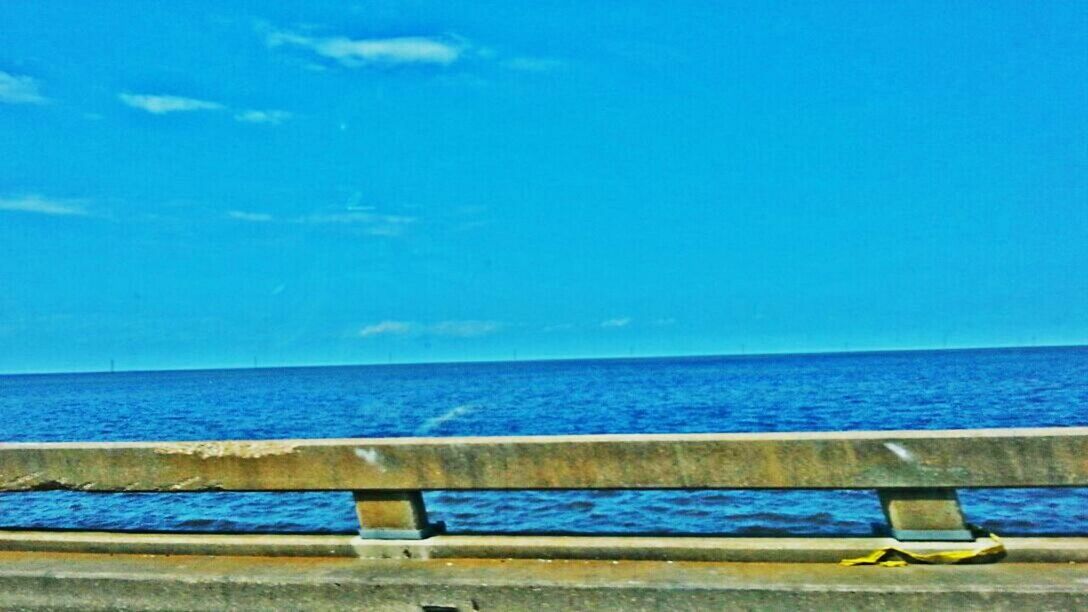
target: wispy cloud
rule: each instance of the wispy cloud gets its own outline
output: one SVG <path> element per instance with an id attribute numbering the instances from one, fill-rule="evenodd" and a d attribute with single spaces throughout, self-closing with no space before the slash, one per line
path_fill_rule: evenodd
<path id="1" fill-rule="evenodd" d="M 166 95 L 154 95 L 122 93 L 118 96 L 121 101 L 127 105 L 153 114 L 160 115 L 176 112 L 211 111 L 226 108 L 221 103 L 185 97 Z"/>
<path id="2" fill-rule="evenodd" d="M 202 111 L 220 111 L 230 109 L 227 105 L 218 102 L 180 96 L 121 93 L 117 96 L 124 104 L 156 115 L 163 115 L 171 113 Z M 242 123 L 272 125 L 278 125 L 291 118 L 293 113 L 281 110 L 242 109 L 234 112 L 233 117 L 235 121 Z"/>
<path id="3" fill-rule="evenodd" d="M 603 328 L 620 328 L 628 326 L 633 320 L 629 317 L 619 317 L 610 319 L 601 322 L 600 326 Z"/>
<path id="4" fill-rule="evenodd" d="M 419 336 L 437 336 L 463 338 L 479 337 L 499 332 L 505 325 L 497 321 L 481 320 L 450 320 L 427 324 L 409 321 L 389 320 L 379 322 L 365 326 L 359 330 L 358 335 L 364 338 L 383 336 L 414 335 Z"/>
<path id="5" fill-rule="evenodd" d="M 232 219 L 249 222 L 257 222 L 264 223 L 273 221 L 274 217 L 270 214 L 266 213 L 232 210 L 227 212 L 227 217 Z"/>
<path id="6" fill-rule="evenodd" d="M 43 104 L 48 101 L 40 92 L 40 84 L 38 80 L 28 76 L 11 74 L 0 70 L 0 103 L 13 104 Z"/>
<path id="7" fill-rule="evenodd" d="M 236 113 L 234 117 L 236 121 L 247 123 L 277 125 L 291 118 L 292 114 L 286 111 L 278 110 L 245 110 Z"/>
<path id="8" fill-rule="evenodd" d="M 293 217 L 278 217 L 268 212 L 236 210 L 227 210 L 224 215 L 230 219 L 243 222 L 341 226 L 352 231 L 375 236 L 400 236 L 406 228 L 417 222 L 417 218 L 412 216 L 385 214 L 373 212 L 374 207 L 366 206 L 356 206 L 343 211 L 319 212 Z"/>
<path id="9" fill-rule="evenodd" d="M 416 36 L 387 38 L 355 39 L 340 36 L 334 37 L 312 37 L 285 31 L 275 31 L 268 34 L 267 41 L 271 47 L 292 46 L 304 48 L 320 56 L 331 59 L 350 67 L 412 65 L 449 65 L 461 58 L 467 46 L 463 41 L 446 38 Z"/>
<path id="10" fill-rule="evenodd" d="M 407 334 L 413 331 L 415 324 L 410 322 L 390 320 L 386 320 L 374 324 L 368 325 L 359 330 L 359 337 L 369 337 L 387 335 L 402 335 Z"/>
<path id="11" fill-rule="evenodd" d="M 362 229 L 367 234 L 378 236 L 398 236 L 402 234 L 404 229 L 417 221 L 415 217 L 399 215 L 382 214 L 356 210 L 349 210 L 345 212 L 316 213 L 298 218 L 294 222 L 307 224 L 356 226 Z"/>
<path id="12" fill-rule="evenodd" d="M 16 197 L 0 198 L 0 211 L 5 211 L 29 213 L 58 216 L 84 216 L 88 215 L 82 200 L 58 199 L 49 198 L 34 194 L 30 194 Z"/>
<path id="13" fill-rule="evenodd" d="M 381 214 L 370 212 L 348 210 L 347 212 L 317 213 L 298 218 L 298 222 L 321 224 L 372 224 L 376 223 L 399 224 L 410 224 L 416 221 L 416 217 L 396 215 Z"/>

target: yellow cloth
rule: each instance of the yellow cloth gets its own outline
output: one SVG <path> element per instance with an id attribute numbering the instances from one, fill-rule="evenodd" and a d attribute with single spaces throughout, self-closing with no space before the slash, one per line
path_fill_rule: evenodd
<path id="1" fill-rule="evenodd" d="M 993 534 L 989 534 L 990 539 L 995 543 L 982 549 L 941 551 L 930 553 L 921 553 L 913 552 L 896 547 L 887 547 L 876 550 L 863 557 L 842 560 L 839 564 L 845 566 L 868 565 L 878 565 L 884 567 L 902 567 L 911 563 L 924 564 L 957 564 L 980 563 L 997 561 L 1005 555 L 1006 550 L 999 537 Z"/>

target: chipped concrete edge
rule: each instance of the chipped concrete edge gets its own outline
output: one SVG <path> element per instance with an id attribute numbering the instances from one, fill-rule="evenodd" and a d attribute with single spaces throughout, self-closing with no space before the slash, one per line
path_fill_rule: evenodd
<path id="1" fill-rule="evenodd" d="M 203 459 L 228 457 L 249 459 L 270 456 L 291 454 L 298 449 L 299 443 L 292 441 L 213 441 L 209 442 L 182 442 L 164 443 L 154 447 L 154 453 L 159 454 L 175 454 L 196 456 Z"/>

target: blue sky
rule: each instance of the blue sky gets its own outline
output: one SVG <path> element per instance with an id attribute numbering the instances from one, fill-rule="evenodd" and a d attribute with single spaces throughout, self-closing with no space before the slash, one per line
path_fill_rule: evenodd
<path id="1" fill-rule="evenodd" d="M 0 10 L 0 372 L 91 370 L 202 367 L 414 361 L 806 351 L 1088 342 L 1088 2 L 542 3 L 378 2 L 218 3 L 11 1 Z"/>

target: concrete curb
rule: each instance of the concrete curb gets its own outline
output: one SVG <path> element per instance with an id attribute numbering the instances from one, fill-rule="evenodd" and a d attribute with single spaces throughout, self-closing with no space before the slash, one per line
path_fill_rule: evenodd
<path id="1" fill-rule="evenodd" d="M 136 610 L 191 610 L 218 609 L 427 611 L 458 612 L 498 610 L 781 610 L 906 610 L 985 609 L 989 611 L 1088 608 L 1088 566 L 1079 564 L 1015 563 L 970 566 L 852 567 L 815 563 L 692 563 L 686 562 L 462 559 L 454 560 L 372 560 L 337 558 L 156 556 L 0 552 L 0 609 Z"/>
<path id="2" fill-rule="evenodd" d="M 348 535 L 301 535 L 139 533 L 0 530 L 0 551 L 120 554 L 286 557 L 321 557 L 375 559 L 567 559 L 728 562 L 836 563 L 842 559 L 861 556 L 890 545 L 921 553 L 989 546 L 993 542 L 984 538 L 973 543 L 921 542 L 900 543 L 890 538 L 793 538 L 511 535 L 439 535 L 423 540 L 377 540 Z M 1037 538 L 1003 538 L 1007 552 L 1006 563 L 1088 563 L 1088 537 L 1041 537 Z"/>

